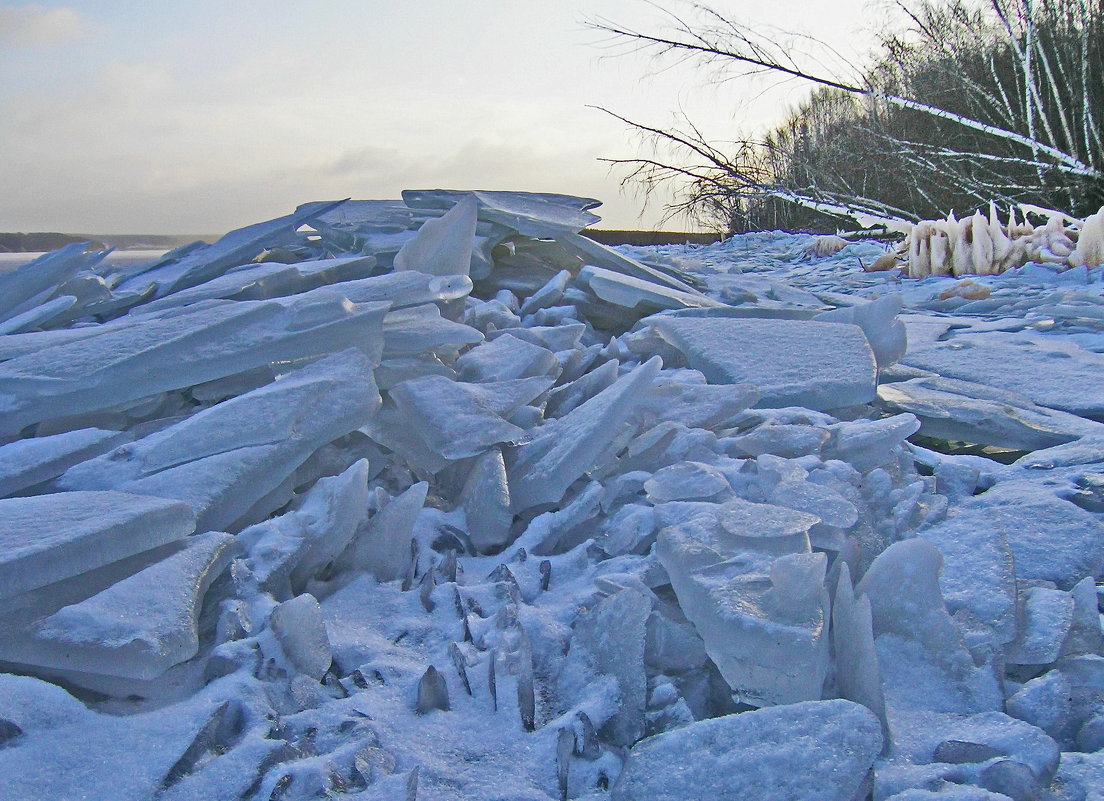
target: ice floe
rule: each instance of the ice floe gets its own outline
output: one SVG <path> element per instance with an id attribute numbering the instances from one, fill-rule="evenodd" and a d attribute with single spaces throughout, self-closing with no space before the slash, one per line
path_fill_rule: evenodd
<path id="1" fill-rule="evenodd" d="M 215 798 L 629 799 L 1092 799 L 1104 780 L 1104 651 L 1098 583 L 1104 576 L 1103 267 L 1096 266 L 1099 219 L 1059 219 L 1019 233 L 980 215 L 913 230 L 915 280 L 886 260 L 884 244 L 774 232 L 741 235 L 711 246 L 607 247 L 585 238 L 597 200 L 549 194 L 416 190 L 390 201 L 319 202 L 143 264 L 119 265 L 72 245 L 0 277 L 0 798 L 90 797 L 186 801 Z M 996 262 L 965 284 L 948 275 Z"/>

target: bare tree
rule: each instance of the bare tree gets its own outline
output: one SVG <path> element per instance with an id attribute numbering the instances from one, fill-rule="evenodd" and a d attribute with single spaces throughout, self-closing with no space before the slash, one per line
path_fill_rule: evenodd
<path id="1" fill-rule="evenodd" d="M 704 4 L 688 3 L 685 15 L 671 14 L 669 28 L 649 32 L 603 20 L 592 25 L 631 47 L 697 62 L 714 69 L 741 75 L 764 72 L 810 82 L 816 89 L 783 125 L 759 138 L 714 145 L 689 119 L 676 127 L 649 126 L 617 116 L 652 141 L 651 156 L 610 160 L 631 167 L 630 179 L 649 185 L 674 180 L 685 186 L 677 210 L 725 221 L 734 229 L 816 220 L 819 215 L 876 216 L 911 220 L 994 201 L 1063 205 L 1075 212 L 1091 212 L 1104 200 L 1104 149 L 1100 137 L 1104 113 L 1104 0 L 947 0 L 943 2 L 896 0 L 905 25 L 882 36 L 875 59 L 852 80 L 800 63 L 791 47 L 737 23 Z"/>

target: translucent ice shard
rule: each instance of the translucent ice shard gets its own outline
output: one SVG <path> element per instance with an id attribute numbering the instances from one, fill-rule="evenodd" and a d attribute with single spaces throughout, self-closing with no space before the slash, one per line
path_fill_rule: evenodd
<path id="1" fill-rule="evenodd" d="M 637 310 L 639 317 L 662 310 L 687 308 L 716 307 L 724 305 L 699 293 L 675 289 L 670 286 L 588 265 L 579 274 L 579 283 L 588 288 L 601 300 L 624 308 Z"/>
<path id="2" fill-rule="evenodd" d="M 198 652 L 198 618 L 205 592 L 229 562 L 235 551 L 233 536 L 212 532 L 186 539 L 182 550 L 140 571 L 87 600 L 63 608 L 38 625 L 30 638 L 18 647 L 3 649 L 4 659 L 37 666 L 142 679 L 154 679 L 170 667 L 191 658 Z"/>
<path id="3" fill-rule="evenodd" d="M 249 511 L 253 505 L 278 488 L 317 448 L 365 424 L 379 406 L 379 395 L 372 380 L 371 363 L 361 351 L 351 349 L 306 366 L 256 390 L 211 407 L 183 421 L 102 456 L 71 468 L 58 482 L 67 489 L 119 489 L 186 501 L 197 512 L 200 530 L 225 530 Z"/>
<path id="4" fill-rule="evenodd" d="M 692 798 L 732 801 L 751 799 L 763 801 L 849 801 L 856 798 L 883 744 L 878 720 L 867 708 L 844 699 L 801 703 L 705 720 L 643 740 L 631 750 L 626 767 L 612 794 L 613 801 L 681 801 Z"/>
<path id="5" fill-rule="evenodd" d="M 311 594 L 302 594 L 280 604 L 271 612 L 269 624 L 276 637 L 285 656 L 293 669 L 319 681 L 329 668 L 332 661 L 331 648 L 322 611 L 317 600 Z"/>
<path id="6" fill-rule="evenodd" d="M 647 684 L 644 666 L 645 625 L 652 608 L 651 598 L 640 590 L 630 588 L 621 590 L 599 601 L 579 616 L 575 624 L 566 671 L 578 677 L 594 673 L 613 676 L 618 690 L 617 710 L 602 728 L 602 733 L 614 744 L 626 746 L 635 743 L 644 734 L 644 718 Z"/>
<path id="7" fill-rule="evenodd" d="M 412 356 L 428 352 L 454 354 L 465 346 L 483 342 L 483 335 L 476 329 L 444 318 L 435 304 L 427 303 L 390 312 L 384 319 L 383 330 L 384 339 L 383 356 L 389 358 Z"/>
<path id="8" fill-rule="evenodd" d="M 1046 665 L 1057 661 L 1063 644 L 1072 626 L 1074 611 L 1074 600 L 1068 593 L 1043 587 L 1032 587 L 1025 593 L 1018 637 L 1010 645 L 1006 652 L 1007 662 L 1023 665 Z"/>
<path id="9" fill-rule="evenodd" d="M 510 510 L 510 495 L 506 470 L 501 449 L 490 448 L 474 462 L 464 484 L 459 503 L 464 512 L 467 531 L 475 548 L 482 553 L 498 550 L 508 544 L 512 517 Z"/>
<path id="10" fill-rule="evenodd" d="M 508 468 L 513 509 L 518 512 L 543 503 L 557 503 L 572 483 L 595 464 L 599 457 L 620 432 L 621 428 L 629 418 L 638 399 L 652 383 L 661 368 L 662 362 L 656 357 L 621 378 L 613 385 L 562 417 L 548 423 L 537 430 L 533 440 L 517 448 L 512 463 Z"/>
<path id="11" fill-rule="evenodd" d="M 559 194 L 506 191 L 484 191 L 466 192 L 450 190 L 403 190 L 402 199 L 408 206 L 418 209 L 449 209 L 465 197 L 474 197 L 479 203 L 479 219 L 498 224 L 529 237 L 547 238 L 562 232 L 577 232 L 601 220 L 589 210 L 601 205 L 600 200 Z"/>
<path id="12" fill-rule="evenodd" d="M 301 293 L 325 284 L 364 278 L 376 263 L 373 256 L 353 256 L 340 258 L 305 261 L 286 265 L 277 262 L 243 266 L 204 283 L 138 306 L 136 312 L 143 313 L 187 305 L 211 299 L 261 300 Z"/>
<path id="13" fill-rule="evenodd" d="M 775 506 L 735 500 L 717 508 L 715 519 L 708 514 L 660 531 L 656 553 L 671 579 L 682 610 L 703 638 L 706 649 L 730 687 L 746 703 L 759 706 L 790 703 L 820 698 L 828 666 L 828 594 L 824 586 L 826 560 L 823 554 L 810 554 L 809 529 L 819 521 L 817 517 Z"/>
<path id="14" fill-rule="evenodd" d="M 70 295 L 61 295 L 10 318 L 0 323 L 0 335 L 30 331 L 40 327 L 49 327 L 50 322 L 72 308 L 77 303 L 77 298 Z"/>
<path id="15" fill-rule="evenodd" d="M 889 745 L 890 735 L 884 695 L 874 642 L 870 602 L 865 596 L 855 596 L 847 565 L 843 563 L 832 607 L 832 649 L 835 660 L 836 680 L 841 697 L 863 704 L 877 716 L 881 724 L 885 746 Z"/>
<path id="16" fill-rule="evenodd" d="M 524 430 L 509 423 L 493 410 L 484 398 L 462 385 L 441 376 L 429 376 L 400 383 L 391 389 L 390 396 L 429 448 L 447 459 L 459 459 L 479 455 L 495 444 L 517 442 L 525 436 Z"/>
<path id="17" fill-rule="evenodd" d="M 762 392 L 758 405 L 766 407 L 799 406 L 822 410 L 866 403 L 876 396 L 876 365 L 873 352 L 860 328 L 848 324 L 799 321 L 710 318 L 699 319 L 657 316 L 650 323 L 662 337 L 683 353 L 689 366 L 703 373 L 711 384 L 751 383 Z"/>
<path id="18" fill-rule="evenodd" d="M 559 367 L 555 355 L 546 348 L 522 340 L 509 334 L 496 338 L 481 347 L 475 348 L 462 355 L 456 362 L 459 380 L 473 382 L 496 381 L 549 375 L 558 371 Z"/>
<path id="19" fill-rule="evenodd" d="M 388 502 L 371 520 L 365 529 L 359 533 L 337 559 L 334 566 L 339 570 L 366 570 L 382 582 L 391 581 L 404 577 L 411 559 L 411 543 L 415 522 L 424 505 L 429 487 L 427 482 L 419 482 Z"/>
<path id="20" fill-rule="evenodd" d="M 54 494 L 0 500 L 0 598 L 7 598 L 183 538 L 195 529 L 195 515 L 187 505 L 162 498 L 114 492 L 67 492 Z"/>
<path id="21" fill-rule="evenodd" d="M 422 225 L 415 236 L 404 244 L 395 257 L 393 266 L 396 271 L 414 270 L 433 275 L 468 275 L 477 220 L 478 200 L 470 195 L 458 201 L 443 217 L 428 220 Z"/>
<path id="22" fill-rule="evenodd" d="M 247 564 L 259 587 L 270 593 L 278 600 L 284 600 L 306 589 L 308 581 L 333 560 L 353 538 L 366 517 L 369 497 L 367 460 L 359 460 L 338 476 L 320 479 L 306 494 L 292 511 L 246 528 L 238 536 L 247 554 Z"/>

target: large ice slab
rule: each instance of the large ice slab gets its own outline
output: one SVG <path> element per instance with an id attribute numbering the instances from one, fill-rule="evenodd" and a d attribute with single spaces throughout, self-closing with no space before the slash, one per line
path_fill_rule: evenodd
<path id="1" fill-rule="evenodd" d="M 228 534 L 212 532 L 187 538 L 181 550 L 81 602 L 64 607 L 16 639 L 0 638 L 0 657 L 6 661 L 55 669 L 150 680 L 198 653 L 198 619 L 204 595 L 235 553 L 235 539 Z"/>
<path id="2" fill-rule="evenodd" d="M 999 528 L 983 525 L 979 515 L 959 514 L 921 532 L 919 536 L 935 545 L 944 558 L 939 581 L 940 588 L 950 613 L 967 610 L 992 629 L 997 644 L 1010 643 L 1016 636 L 1017 601 L 1015 564 L 1006 534 Z"/>
<path id="3" fill-rule="evenodd" d="M 993 331 L 980 334 L 960 334 L 941 341 L 922 342 L 911 348 L 903 360 L 905 364 L 932 371 L 944 376 L 986 385 L 1017 393 L 1041 405 L 1092 418 L 1104 418 L 1104 355 L 1082 348 L 1078 344 L 1054 337 Z"/>
<path id="4" fill-rule="evenodd" d="M 128 433 L 90 428 L 52 435 L 15 441 L 0 447 L 0 497 L 8 496 L 59 476 L 73 465 L 99 455 L 130 439 Z"/>
<path id="5" fill-rule="evenodd" d="M 724 305 L 699 293 L 680 290 L 630 275 L 626 275 L 599 267 L 587 266 L 579 274 L 579 283 L 589 289 L 601 300 L 624 308 L 637 310 L 639 316 L 669 309 L 716 307 Z"/>
<path id="6" fill-rule="evenodd" d="M 554 354 L 548 349 L 521 339 L 507 333 L 478 348 L 473 349 L 462 355 L 456 362 L 459 380 L 475 382 L 496 381 L 549 375 L 560 370 Z"/>
<path id="7" fill-rule="evenodd" d="M 927 436 L 1020 450 L 1035 450 L 1057 446 L 1074 440 L 1083 435 L 1104 434 L 1100 425 L 1068 413 L 1039 406 L 1021 395 L 978 384 L 942 378 L 919 378 L 878 386 L 878 397 L 881 405 L 891 411 L 913 413 L 921 422 L 921 433 Z"/>
<path id="8" fill-rule="evenodd" d="M 1104 572 L 1104 525 L 1092 514 L 1065 500 L 1058 498 L 1045 487 L 1026 481 L 1006 481 L 967 501 L 949 517 L 946 525 L 960 531 L 974 528 L 980 531 L 995 531 L 1006 539 L 1015 561 L 1016 578 L 1020 579 L 1052 581 L 1062 589 L 1070 589 L 1086 576 L 1100 577 Z"/>
<path id="9" fill-rule="evenodd" d="M 31 423 L 103 409 L 168 390 L 189 386 L 280 361 L 317 357 L 352 346 L 360 347 L 378 364 L 382 345 L 381 331 L 386 304 L 353 305 L 343 298 L 333 294 L 298 300 L 227 303 L 158 316 L 140 325 L 115 327 L 103 334 L 39 350 L 0 364 L 0 435 L 13 435 Z"/>
<path id="10" fill-rule="evenodd" d="M 682 801 L 693 798 L 720 801 L 851 801 L 856 798 L 882 746 L 880 727 L 874 715 L 863 706 L 844 700 L 799 703 L 710 719 L 646 739 L 631 749 L 625 770 L 612 792 L 613 801 Z"/>
<path id="11" fill-rule="evenodd" d="M 195 515 L 187 505 L 167 499 L 119 492 L 66 492 L 54 494 L 0 500 L 0 598 L 7 598 L 95 568 L 185 537 L 195 529 Z"/>
<path id="12" fill-rule="evenodd" d="M 138 306 L 134 311 L 141 314 L 216 299 L 249 300 L 262 300 L 304 292 L 325 284 L 365 278 L 377 261 L 373 256 L 353 256 L 349 257 L 304 261 L 291 264 L 269 262 L 232 269 L 223 275 L 188 289 L 182 290 Z"/>
<path id="13" fill-rule="evenodd" d="M 819 323 L 804 321 L 709 318 L 701 319 L 657 316 L 649 322 L 663 338 L 683 353 L 689 366 L 702 372 L 712 384 L 751 383 L 762 392 L 758 405 L 768 407 L 800 406 L 822 410 L 866 403 L 876 396 L 877 367 L 873 353 L 859 326 L 842 323 Z"/>
<path id="14" fill-rule="evenodd" d="M 72 243 L 36 259 L 14 270 L 0 275 L 0 321 L 7 320 L 47 301 L 59 286 L 82 270 L 90 269 L 102 260 L 107 253 L 102 252 L 84 253 L 86 243 Z"/>
<path id="15" fill-rule="evenodd" d="M 115 489 L 186 501 L 196 512 L 199 530 L 225 530 L 281 484 L 319 447 L 364 425 L 379 407 L 380 399 L 372 378 L 371 362 L 363 353 L 352 348 L 309 365 L 256 390 L 215 405 L 183 421 L 102 456 L 71 468 L 58 482 L 65 489 Z"/>
<path id="16" fill-rule="evenodd" d="M 196 739 L 218 705 L 202 698 L 174 705 L 169 712 L 160 711 L 131 715 L 114 715 L 94 712 L 61 688 L 30 677 L 0 674 L 0 718 L 17 722 L 26 734 L 17 747 L 0 748 L 0 796 L 7 801 L 38 801 L 42 799 L 110 798 L 114 801 L 146 801 L 159 795 L 167 775 Z"/>
<path id="17" fill-rule="evenodd" d="M 291 215 L 255 224 L 229 232 L 213 244 L 191 250 L 177 258 L 167 258 L 149 265 L 147 269 L 127 272 L 127 276 L 116 287 L 119 291 L 140 290 L 152 283 L 156 286 L 155 295 L 159 297 L 203 283 L 224 273 L 230 268 L 248 262 L 267 247 L 286 244 L 292 237 L 296 228 L 316 217 L 341 205 L 344 200 L 295 211 Z"/>
<path id="18" fill-rule="evenodd" d="M 843 307 L 820 313 L 813 317 L 813 321 L 849 323 L 857 325 L 862 329 L 874 353 L 879 369 L 884 369 L 900 360 L 905 354 L 907 347 L 907 332 L 903 323 L 895 318 L 905 304 L 901 294 L 888 294 L 875 300 L 853 306 Z"/>

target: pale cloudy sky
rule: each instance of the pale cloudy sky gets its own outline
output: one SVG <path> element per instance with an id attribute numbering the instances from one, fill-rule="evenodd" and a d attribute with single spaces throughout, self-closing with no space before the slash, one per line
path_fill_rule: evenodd
<path id="1" fill-rule="evenodd" d="M 31 3 L 0 2 L 0 231 L 48 230 L 89 233 L 216 233 L 288 212 L 300 203 L 316 199 L 397 197 L 403 188 L 473 188 L 563 192 L 600 198 L 605 227 L 653 227 L 663 210 L 620 188 L 621 174 L 596 159 L 641 154 L 641 145 L 623 124 L 587 106 L 598 104 L 645 123 L 663 125 L 681 108 L 717 139 L 733 138 L 781 117 L 806 89 L 794 83 L 764 94 L 764 84 L 727 83 L 713 87 L 700 72 L 610 50 L 584 21 L 598 16 L 646 28 L 664 16 L 660 7 L 642 0 L 83 0 Z M 739 19 L 813 34 L 845 50 L 869 41 L 867 0 L 717 0 L 712 6 Z"/>

